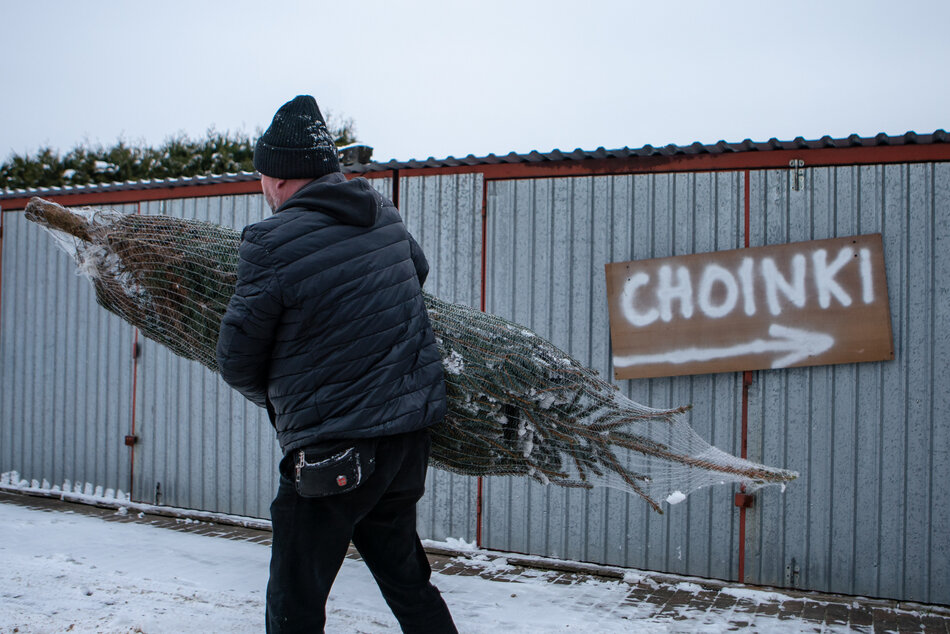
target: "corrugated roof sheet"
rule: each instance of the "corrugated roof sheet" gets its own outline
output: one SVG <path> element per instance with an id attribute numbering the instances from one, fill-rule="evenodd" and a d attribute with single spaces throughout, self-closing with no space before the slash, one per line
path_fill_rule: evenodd
<path id="1" fill-rule="evenodd" d="M 240 172 L 220 175 L 203 175 L 191 177 L 156 179 L 70 186 L 60 186 L 37 188 L 6 189 L 0 190 L 0 200 L 7 198 L 20 198 L 24 196 L 45 195 L 53 196 L 58 195 L 107 192 L 112 191 L 170 188 L 258 180 L 257 172 Z"/>
<path id="2" fill-rule="evenodd" d="M 567 152 L 556 149 L 546 153 L 535 151 L 522 154 L 512 152 L 505 155 L 490 154 L 483 157 L 469 155 L 463 158 L 450 157 L 439 159 L 433 157 L 423 160 L 411 159 L 407 161 L 394 160 L 344 166 L 343 173 L 368 173 L 393 170 L 523 163 L 535 163 L 617 158 L 624 159 L 639 157 L 737 153 L 788 150 L 937 144 L 950 142 L 950 134 L 941 129 L 929 134 L 920 134 L 910 131 L 902 135 L 890 135 L 880 133 L 872 137 L 863 137 L 853 134 L 845 138 L 833 138 L 827 135 L 813 141 L 798 137 L 790 141 L 781 141 L 775 138 L 762 142 L 755 142 L 749 139 L 736 143 L 718 142 L 714 144 L 693 143 L 689 145 L 671 144 L 659 147 L 648 145 L 635 149 L 627 147 L 610 150 L 600 147 L 591 151 L 579 149 Z M 122 182 L 117 183 L 59 187 L 0 190 L 0 198 L 21 198 L 27 195 L 57 195 L 143 189 L 167 188 L 257 180 L 256 172 L 241 172 L 231 174 Z"/>
<path id="3" fill-rule="evenodd" d="M 921 145 L 950 142 L 950 135 L 942 129 L 930 134 L 918 134 L 912 131 L 899 135 L 890 136 L 882 132 L 872 137 L 863 137 L 853 134 L 845 138 L 833 138 L 827 135 L 815 140 L 807 140 L 800 136 L 790 141 L 783 141 L 773 138 L 765 142 L 755 142 L 749 139 L 736 143 L 719 142 L 707 145 L 697 142 L 683 146 L 672 144 L 659 147 L 648 145 L 634 149 L 627 147 L 611 150 L 601 147 L 589 152 L 578 148 L 571 152 L 564 152 L 558 149 L 545 153 L 535 151 L 525 154 L 511 153 L 501 156 L 493 154 L 483 157 L 468 156 L 460 159 L 451 156 L 444 159 L 429 158 L 425 160 L 392 161 L 350 166 L 350 172 L 367 172 L 400 169 L 411 169 L 441 167 L 487 165 L 510 163 L 530 163 L 572 160 L 619 158 L 708 154 L 721 154 L 741 152 L 833 148 L 911 145 Z"/>

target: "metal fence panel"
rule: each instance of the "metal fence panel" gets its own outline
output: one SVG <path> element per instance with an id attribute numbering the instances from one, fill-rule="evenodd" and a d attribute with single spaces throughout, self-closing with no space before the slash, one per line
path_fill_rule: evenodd
<path id="1" fill-rule="evenodd" d="M 369 183 L 381 194 L 391 200 L 393 196 L 392 192 L 393 178 L 391 177 L 377 177 L 375 178 L 368 178 Z"/>
<path id="2" fill-rule="evenodd" d="M 802 473 L 801 479 L 790 484 L 785 496 L 763 498 L 750 513 L 749 559 L 752 582 L 950 604 L 950 497 L 946 484 L 950 476 L 950 398 L 946 389 L 950 356 L 947 336 L 950 268 L 947 237 L 950 208 L 950 163 L 905 165 L 879 165 L 808 169 L 805 188 L 795 192 L 786 171 L 761 171 L 751 177 L 753 246 L 882 232 L 895 350 L 894 361 L 759 372 L 750 394 L 750 457 L 772 464 L 783 464 Z"/>
<path id="3" fill-rule="evenodd" d="M 136 397 L 136 432 L 140 439 L 136 449 L 134 498 L 143 501 L 258 517 L 269 517 L 269 504 L 276 490 L 280 452 L 271 426 L 264 411 L 233 390 L 217 375 L 196 362 L 178 357 L 164 347 L 140 336 L 142 351 L 139 361 Z M 217 223 L 238 230 L 269 215 L 262 194 L 144 202 L 140 211 L 144 214 L 162 214 Z"/>
<path id="4" fill-rule="evenodd" d="M 26 220 L 22 212 L 3 212 L 2 310 L 0 331 L 0 472 L 17 471 L 23 479 L 60 486 L 66 481 L 128 491 L 130 482 L 130 457 L 123 438 L 130 430 L 133 328 L 97 306 L 91 284 L 76 275 L 76 264 L 39 226 Z"/>
<path id="5" fill-rule="evenodd" d="M 606 376 L 612 376 L 604 268 L 608 262 L 739 248 L 742 207 L 742 176 L 733 173 L 586 177 L 490 182 L 488 193 L 487 310 L 528 326 Z M 640 499 L 624 492 L 600 488 L 589 492 L 542 486 L 521 478 L 491 478 L 486 483 L 485 545 L 491 548 L 721 578 L 735 578 L 735 514 L 730 489 L 719 487 L 696 493 L 660 517 Z M 733 374 L 621 382 L 621 387 L 633 400 L 660 407 L 694 403 L 691 424 L 709 441 L 727 451 L 737 452 L 740 378 Z"/>
<path id="6" fill-rule="evenodd" d="M 805 188 L 794 191 L 787 171 L 751 171 L 752 246 L 879 232 L 883 234 L 896 357 L 895 361 L 757 372 L 750 393 L 749 458 L 803 473 L 786 491 L 763 489 L 748 513 L 746 580 L 750 582 L 950 604 L 950 401 L 950 248 L 950 163 L 807 168 Z M 132 359 L 133 328 L 96 305 L 92 288 L 47 236 L 18 213 L 4 212 L 0 322 L 0 471 L 17 470 L 24 478 L 61 484 L 64 479 L 126 490 L 132 475 L 123 436 L 132 430 L 133 378 L 135 404 L 134 499 L 155 502 L 159 483 L 162 503 L 266 518 L 275 485 L 279 450 L 266 416 L 208 371 L 143 338 L 136 372 Z M 478 307 L 481 301 L 482 191 L 487 184 L 487 310 L 526 325 L 607 376 L 611 374 L 604 263 L 740 248 L 742 241 L 743 175 L 737 172 L 582 177 L 484 182 L 479 174 L 401 177 L 399 206 L 408 227 L 421 244 L 432 266 L 426 289 L 444 299 Z M 607 488 L 586 492 L 537 485 L 520 477 L 485 479 L 483 544 L 491 548 L 725 579 L 737 578 L 738 518 L 729 486 L 698 491 L 660 517 L 633 495 Z M 702 437 L 721 449 L 739 454 L 742 376 L 721 374 L 621 382 L 621 389 L 634 400 L 659 407 L 693 403 L 690 422 Z M 477 479 L 431 470 L 418 514 L 422 537 L 475 539 Z M 240 228 L 269 214 L 260 195 L 143 202 L 140 211 L 196 218 Z M 389 196 L 393 179 L 371 179 L 378 190 Z"/>
<path id="7" fill-rule="evenodd" d="M 430 270 L 424 289 L 444 300 L 478 308 L 481 302 L 482 176 L 474 174 L 406 177 L 400 178 L 400 200 L 398 206 L 409 231 L 419 243 L 429 262 Z M 476 537 L 476 515 L 477 479 L 430 468 L 426 483 L 426 493 L 418 505 L 418 530 L 422 538 L 441 540 L 452 537 L 474 542 Z"/>

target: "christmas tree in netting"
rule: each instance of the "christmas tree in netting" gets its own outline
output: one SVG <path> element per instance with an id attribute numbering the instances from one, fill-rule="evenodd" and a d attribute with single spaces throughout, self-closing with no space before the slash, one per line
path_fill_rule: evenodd
<path id="1" fill-rule="evenodd" d="M 607 486 L 635 492 L 660 513 L 662 499 L 674 504 L 693 490 L 713 484 L 738 481 L 750 487 L 790 481 L 797 473 L 745 461 L 708 445 L 687 423 L 684 408 L 666 410 L 649 408 L 624 397 L 615 386 L 530 330 L 513 322 L 425 294 L 425 302 L 442 355 L 448 398 L 446 421 L 433 427 L 432 463 L 440 468 L 467 475 L 522 475 L 546 484 L 584 488 Z M 27 218 L 46 227 L 92 281 L 98 302 L 177 354 L 217 371 L 215 350 L 220 323 L 235 286 L 240 234 L 232 229 L 209 223 L 158 215 L 123 214 L 106 210 L 74 210 L 34 198 L 27 208 Z"/>

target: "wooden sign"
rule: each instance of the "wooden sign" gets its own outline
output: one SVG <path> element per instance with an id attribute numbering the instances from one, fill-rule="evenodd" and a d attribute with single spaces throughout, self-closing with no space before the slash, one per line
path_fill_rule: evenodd
<path id="1" fill-rule="evenodd" d="M 621 263 L 606 264 L 606 271 L 614 371 L 616 379 L 625 379 L 884 360 L 894 357 L 881 234 L 868 235 Z"/>

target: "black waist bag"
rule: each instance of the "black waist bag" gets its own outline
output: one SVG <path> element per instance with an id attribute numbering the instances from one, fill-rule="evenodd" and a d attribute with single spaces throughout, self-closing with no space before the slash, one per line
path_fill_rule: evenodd
<path id="1" fill-rule="evenodd" d="M 331 449 L 323 447 L 296 450 L 294 459 L 295 487 L 297 493 L 303 497 L 314 498 L 324 497 L 350 491 L 356 488 L 372 474 L 375 468 L 375 456 L 376 444 L 375 440 L 362 440 L 338 445 Z"/>

